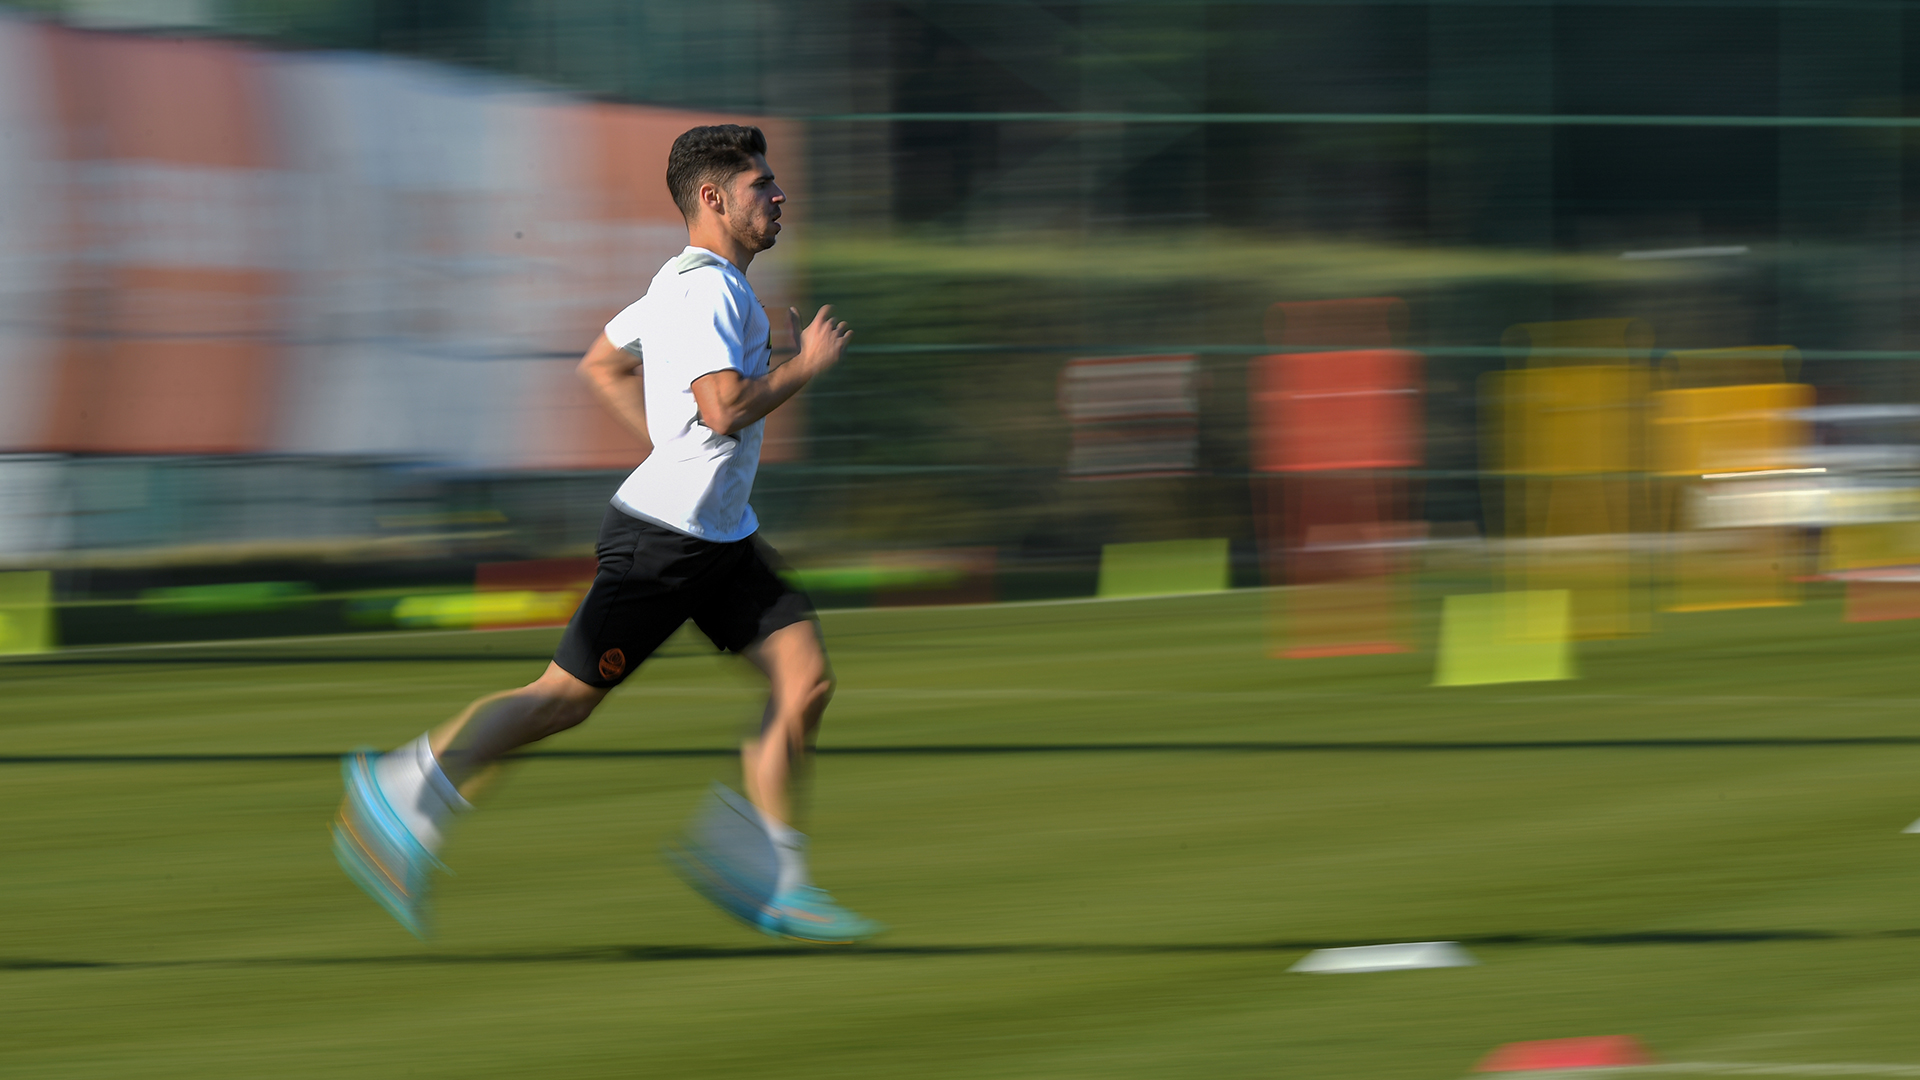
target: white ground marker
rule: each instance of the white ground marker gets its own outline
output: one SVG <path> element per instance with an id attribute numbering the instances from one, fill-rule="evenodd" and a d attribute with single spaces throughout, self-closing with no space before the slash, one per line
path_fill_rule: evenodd
<path id="1" fill-rule="evenodd" d="M 1467 966 L 1473 966 L 1478 962 L 1457 943 L 1440 941 L 1320 949 L 1309 953 L 1289 969 L 1293 972 L 1312 973 L 1352 973 Z"/>

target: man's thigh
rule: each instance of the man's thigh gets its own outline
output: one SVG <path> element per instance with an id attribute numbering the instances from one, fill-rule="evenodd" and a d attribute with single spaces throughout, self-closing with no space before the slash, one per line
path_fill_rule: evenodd
<path id="1" fill-rule="evenodd" d="M 606 689 L 617 686 L 688 619 L 683 599 L 670 595 L 634 595 L 633 590 L 614 584 L 603 588 L 598 579 L 571 619 L 553 658 L 554 665 L 590 687 Z"/>
<path id="2" fill-rule="evenodd" d="M 700 541 L 610 510 L 602 529 L 599 546 L 600 562 L 594 582 L 573 615 L 554 657 L 554 665 L 589 686 L 604 689 L 618 685 L 689 618 L 693 596 L 686 583 L 689 576 L 698 576 L 703 560 L 712 557 Z"/>
<path id="3" fill-rule="evenodd" d="M 785 693 L 813 694 L 822 684 L 831 686 L 832 674 L 817 622 L 808 620 L 785 626 L 747 648 L 744 654 L 768 679 L 770 684 Z"/>
<path id="4" fill-rule="evenodd" d="M 717 647 L 730 652 L 744 653 L 776 632 L 799 623 L 811 623 L 816 615 L 809 596 L 779 575 L 780 560 L 773 550 L 755 537 L 739 543 L 699 591 L 690 613 L 696 624 Z"/>

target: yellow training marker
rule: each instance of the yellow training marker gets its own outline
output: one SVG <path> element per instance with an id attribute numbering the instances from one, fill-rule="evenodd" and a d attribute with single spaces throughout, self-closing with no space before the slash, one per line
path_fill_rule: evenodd
<path id="1" fill-rule="evenodd" d="M 1097 594 L 1101 597 L 1129 597 L 1222 591 L 1228 588 L 1230 580 L 1228 539 L 1218 538 L 1137 543 L 1109 544 L 1103 547 Z"/>
<path id="2" fill-rule="evenodd" d="M 1448 596 L 1444 602 L 1434 686 L 1453 686 L 1570 679 L 1574 677 L 1570 638 L 1570 594 L 1566 589 Z"/>
<path id="3" fill-rule="evenodd" d="M 0 655 L 43 653 L 54 649 L 55 634 L 51 601 L 51 573 L 46 571 L 0 572 Z"/>

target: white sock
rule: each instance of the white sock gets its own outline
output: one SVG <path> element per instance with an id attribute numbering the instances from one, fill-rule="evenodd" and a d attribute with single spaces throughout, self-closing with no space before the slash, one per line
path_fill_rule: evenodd
<path id="1" fill-rule="evenodd" d="M 380 757 L 374 765 L 375 778 L 383 794 L 408 830 L 431 853 L 437 853 L 444 842 L 447 825 L 453 816 L 471 810 L 471 805 L 445 775 L 431 749 L 428 735 L 424 734 L 415 740 Z"/>
<path id="2" fill-rule="evenodd" d="M 798 887 L 811 884 L 806 855 L 807 840 L 805 835 L 785 824 L 762 815 L 762 820 L 774 848 L 778 864 L 778 876 L 775 888 L 776 896 Z"/>

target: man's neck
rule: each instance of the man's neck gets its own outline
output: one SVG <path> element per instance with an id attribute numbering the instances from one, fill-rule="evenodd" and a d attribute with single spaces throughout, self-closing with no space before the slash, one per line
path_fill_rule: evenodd
<path id="1" fill-rule="evenodd" d="M 712 252 L 725 259 L 737 269 L 744 273 L 757 253 L 742 244 L 716 222 L 704 221 L 689 227 L 689 244 Z"/>

